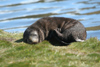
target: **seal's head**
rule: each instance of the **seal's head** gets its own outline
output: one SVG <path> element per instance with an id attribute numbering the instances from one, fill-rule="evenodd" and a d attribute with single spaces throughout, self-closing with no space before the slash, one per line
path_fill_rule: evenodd
<path id="1" fill-rule="evenodd" d="M 33 29 L 26 29 L 26 31 L 24 33 L 23 38 L 24 42 L 31 44 L 37 44 L 39 41 L 39 35 L 37 30 Z"/>
<path id="2" fill-rule="evenodd" d="M 29 35 L 29 39 L 33 44 L 34 42 L 34 44 L 39 42 L 38 32 L 36 31 L 32 31 Z"/>

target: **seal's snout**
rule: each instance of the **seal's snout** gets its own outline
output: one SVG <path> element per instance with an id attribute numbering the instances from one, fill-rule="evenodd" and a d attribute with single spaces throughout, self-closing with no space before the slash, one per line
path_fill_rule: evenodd
<path id="1" fill-rule="evenodd" d="M 34 44 L 38 43 L 39 41 L 39 36 L 37 31 L 32 31 L 29 35 L 29 40 Z"/>
<path id="2" fill-rule="evenodd" d="M 28 39 L 30 39 L 32 43 L 38 43 L 39 40 L 37 36 L 30 36 L 30 38 Z"/>
<path id="3" fill-rule="evenodd" d="M 37 44 L 39 42 L 34 40 L 35 41 L 33 41 L 29 39 L 28 38 L 27 43 L 32 44 Z"/>

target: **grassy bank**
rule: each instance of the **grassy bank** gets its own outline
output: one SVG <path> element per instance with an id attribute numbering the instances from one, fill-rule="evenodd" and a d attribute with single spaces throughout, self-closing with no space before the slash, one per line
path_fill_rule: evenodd
<path id="1" fill-rule="evenodd" d="M 43 42 L 36 45 L 30 45 L 22 42 L 21 37 L 22 39 L 22 33 L 8 33 L 0 30 L 0 67 L 99 67 L 100 65 L 100 40 L 99 42 L 97 38 L 91 38 L 87 40 L 84 42 L 76 42 L 71 44 L 67 46 L 55 46 L 51 45 L 48 41 L 43 41 Z"/>

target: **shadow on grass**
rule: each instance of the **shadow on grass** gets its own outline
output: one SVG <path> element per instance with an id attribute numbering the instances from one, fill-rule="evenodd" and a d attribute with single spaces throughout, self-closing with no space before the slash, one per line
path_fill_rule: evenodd
<path id="1" fill-rule="evenodd" d="M 18 43 L 23 42 L 23 38 L 22 37 L 21 39 L 14 41 Z"/>
<path id="2" fill-rule="evenodd" d="M 54 46 L 67 46 L 71 44 L 69 43 L 63 43 L 56 39 L 57 38 L 53 38 L 46 41 L 49 41 L 50 44 Z M 18 43 L 24 42 L 22 37 L 21 39 L 14 41 Z M 31 43 L 30 45 L 32 45 Z M 25 43 L 26 43 L 26 42 L 25 41 Z M 27 42 L 27 44 L 28 44 L 28 43 Z"/>
<path id="3" fill-rule="evenodd" d="M 67 43 L 61 42 L 59 39 L 53 38 L 49 40 L 48 40 L 52 45 L 57 46 L 67 46 L 71 44 L 69 43 Z"/>

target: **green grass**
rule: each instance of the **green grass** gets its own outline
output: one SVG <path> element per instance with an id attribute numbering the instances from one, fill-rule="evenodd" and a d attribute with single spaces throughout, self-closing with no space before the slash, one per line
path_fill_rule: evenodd
<path id="1" fill-rule="evenodd" d="M 87 40 L 84 42 L 75 42 L 67 46 L 55 46 L 51 45 L 48 41 L 44 41 L 41 43 L 34 45 L 27 44 L 21 41 L 23 33 L 8 33 L 1 30 L 0 31 L 0 67 L 99 67 L 100 65 L 100 41 L 96 38 L 91 38 Z"/>

